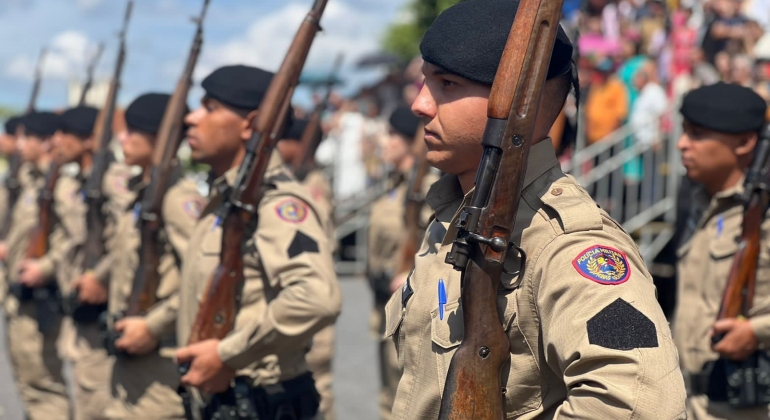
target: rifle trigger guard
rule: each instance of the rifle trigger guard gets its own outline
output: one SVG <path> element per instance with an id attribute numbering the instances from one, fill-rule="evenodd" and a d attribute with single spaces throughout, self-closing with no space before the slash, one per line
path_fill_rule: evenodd
<path id="1" fill-rule="evenodd" d="M 505 264 L 503 264 L 503 272 L 508 275 L 517 276 L 523 271 L 526 264 L 526 252 L 520 247 L 516 244 L 512 242 L 508 243 L 509 253 L 511 249 L 512 250 L 516 251 L 517 255 L 521 258 L 521 264 L 519 265 L 519 269 L 515 272 L 510 272 L 505 269 Z M 507 255 L 506 258 L 507 260 Z"/>

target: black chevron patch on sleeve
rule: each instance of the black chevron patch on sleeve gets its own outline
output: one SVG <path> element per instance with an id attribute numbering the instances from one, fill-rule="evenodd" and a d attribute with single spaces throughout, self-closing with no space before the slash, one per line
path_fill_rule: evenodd
<path id="1" fill-rule="evenodd" d="M 604 308 L 587 322 L 587 328 L 589 343 L 606 348 L 618 350 L 629 350 L 639 348 L 651 348 L 658 347 L 658 342 L 655 324 L 645 315 L 621 298 L 619 298 Z"/>
<path id="2" fill-rule="evenodd" d="M 302 232 L 298 230 L 295 235 L 287 251 L 289 258 L 291 259 L 305 252 L 310 253 L 318 253 L 319 251 L 318 245 L 316 241 Z"/>

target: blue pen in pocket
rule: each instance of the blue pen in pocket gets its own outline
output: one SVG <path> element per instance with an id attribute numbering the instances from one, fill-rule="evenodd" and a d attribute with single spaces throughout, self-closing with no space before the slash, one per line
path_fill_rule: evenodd
<path id="1" fill-rule="evenodd" d="M 717 238 L 721 237 L 724 227 L 724 219 L 722 215 L 720 214 L 717 219 L 717 224 L 716 229 L 717 227 L 717 232 L 716 234 Z"/>
<path id="2" fill-rule="evenodd" d="M 446 291 L 443 279 L 439 279 L 438 288 L 438 292 L 439 314 L 440 320 L 443 320 L 444 315 L 444 311 L 447 298 L 446 297 Z"/>

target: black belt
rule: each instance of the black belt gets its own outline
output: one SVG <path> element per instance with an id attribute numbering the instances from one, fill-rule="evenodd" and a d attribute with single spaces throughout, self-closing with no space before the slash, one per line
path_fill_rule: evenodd
<path id="1" fill-rule="evenodd" d="M 309 372 L 274 386 L 253 388 L 249 386 L 250 378 L 241 377 L 235 378 L 235 386 L 222 393 L 214 395 L 201 414 L 203 419 L 230 420 L 311 420 L 316 417 L 320 403 L 320 397 L 316 390 L 313 375 Z M 185 404 L 188 419 L 193 417 L 190 412 L 191 408 L 189 397 L 181 386 L 180 393 Z"/>

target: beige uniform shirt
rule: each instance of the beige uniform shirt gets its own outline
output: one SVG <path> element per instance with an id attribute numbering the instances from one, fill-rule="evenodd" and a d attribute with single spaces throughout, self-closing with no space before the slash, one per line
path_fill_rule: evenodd
<path id="1" fill-rule="evenodd" d="M 87 208 L 82 192 L 85 180 L 82 176 L 72 176 L 64 173 L 58 180 L 54 193 L 54 209 L 56 217 L 52 233 L 49 237 L 49 253 L 38 261 L 45 277 L 57 280 L 62 296 L 67 296 L 70 292 L 70 285 L 82 272 L 84 254 L 82 248 L 87 236 L 86 216 Z M 129 167 L 120 163 L 113 163 L 105 174 L 103 182 L 103 192 L 107 199 L 104 209 L 106 219 L 105 238 L 114 237 L 112 231 L 115 227 L 116 215 L 119 209 L 125 208 L 134 197 L 127 188 L 130 171 Z M 111 264 L 111 242 L 105 241 L 105 254 L 94 269 L 95 276 L 104 282 L 108 280 Z"/>
<path id="2" fill-rule="evenodd" d="M 11 224 L 7 239 L 8 255 L 6 260 L 7 278 L 8 282 L 17 282 L 19 269 L 25 257 L 31 234 L 39 223 L 39 194 L 45 183 L 45 170 L 36 167 L 31 164 L 25 163 L 20 169 L 20 177 L 21 193 L 14 209 L 12 209 Z"/>
<path id="3" fill-rule="evenodd" d="M 401 174 L 397 174 L 392 177 L 392 187 L 389 192 L 378 199 L 371 206 L 368 241 L 368 256 L 367 263 L 369 275 L 379 275 L 383 273 L 396 274 L 400 260 L 399 250 L 404 240 L 405 211 L 408 183 L 406 177 Z M 427 193 L 430 187 L 439 178 L 430 171 L 423 180 L 423 192 Z M 424 205 L 421 217 L 421 225 L 426 227 L 432 213 L 428 205 Z"/>
<path id="4" fill-rule="evenodd" d="M 302 183 L 306 188 L 314 202 L 314 205 L 323 216 L 324 220 L 329 221 L 325 227 L 330 238 L 333 238 L 335 229 L 334 220 L 335 203 L 332 189 L 326 174 L 320 169 L 315 169 L 307 174 Z"/>
<path id="5" fill-rule="evenodd" d="M 255 387 L 290 379 L 307 372 L 305 357 L 313 334 L 336 320 L 341 308 L 341 296 L 333 266 L 331 243 L 324 229 L 325 221 L 322 213 L 318 211 L 302 185 L 295 181 L 283 166 L 279 155 L 275 151 L 271 158 L 266 179 L 275 186 L 268 190 L 258 206 L 258 222 L 256 231 L 246 244 L 243 258 L 245 280 L 234 330 L 219 343 L 219 354 L 224 363 L 237 370 L 239 375 L 250 377 Z M 215 213 L 222 200 L 222 192 L 233 183 L 237 171 L 235 167 L 213 183 L 211 200 L 203 211 L 183 260 L 179 313 L 177 327 L 177 341 L 180 346 L 188 343 L 190 333 L 209 279 L 220 259 L 222 228 L 215 226 Z"/>
<path id="6" fill-rule="evenodd" d="M 156 338 L 173 335 L 178 307 L 179 273 L 179 264 L 188 247 L 188 242 L 202 209 L 204 202 L 194 181 L 190 179 L 181 179 L 170 187 L 164 198 L 162 208 L 163 230 L 160 240 L 164 251 L 161 256 L 159 270 L 161 281 L 156 294 L 158 301 L 146 315 L 149 329 Z M 110 287 L 109 312 L 113 314 L 123 313 L 127 310 L 132 291 L 133 282 L 139 265 L 141 240 L 137 224 L 142 196 L 147 185 L 141 181 L 141 177 L 130 180 L 129 187 L 136 196 L 136 205 L 126 207 L 118 217 L 115 238 L 112 249 L 112 269 L 110 273 Z"/>
<path id="7" fill-rule="evenodd" d="M 691 373 L 700 372 L 706 362 L 715 360 L 720 356 L 711 350 L 710 329 L 715 322 L 734 256 L 738 247 L 737 239 L 741 234 L 743 218 L 743 209 L 740 197 L 744 190 L 742 180 L 733 187 L 717 194 L 709 200 L 704 193 L 698 197 L 705 210 L 692 236 L 678 251 L 678 304 L 674 320 L 674 334 L 684 371 Z M 763 239 L 759 257 L 754 302 L 749 314 L 751 324 L 761 346 L 770 347 L 770 250 Z M 762 239 L 767 238 L 770 230 L 770 220 L 765 220 L 762 226 Z"/>
<path id="8" fill-rule="evenodd" d="M 656 300 L 654 286 L 635 243 L 591 198 L 575 181 L 561 172 L 551 141 L 542 141 L 532 147 L 512 240 L 526 251 L 525 267 L 517 256 L 508 259 L 505 271 L 521 275 L 504 275 L 498 292 L 497 309 L 511 345 L 510 364 L 502 369 L 506 418 L 529 419 L 574 418 L 599 419 L 676 419 L 685 417 L 685 390 L 676 352 L 666 320 Z M 445 176 L 430 191 L 427 198 L 437 217 L 429 226 L 422 246 L 417 255 L 415 269 L 404 287 L 395 293 L 388 304 L 386 335 L 396 339 L 400 363 L 404 369 L 393 409 L 393 419 L 437 419 L 449 363 L 463 336 L 462 309 L 460 305 L 460 273 L 444 261 L 456 235 L 454 221 L 465 200 L 456 176 Z M 447 298 L 443 320 L 439 318 L 437 285 L 440 278 L 445 281 Z"/>

